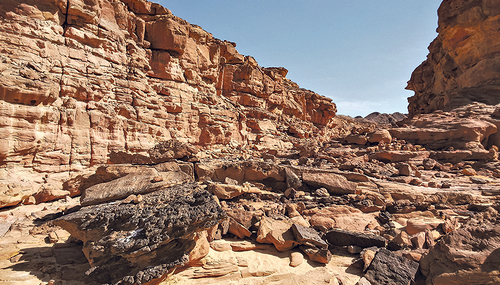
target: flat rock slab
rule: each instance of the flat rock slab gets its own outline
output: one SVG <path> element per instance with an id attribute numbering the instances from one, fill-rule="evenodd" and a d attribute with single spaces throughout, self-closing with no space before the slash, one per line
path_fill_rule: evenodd
<path id="1" fill-rule="evenodd" d="M 326 234 L 326 238 L 329 243 L 336 246 L 343 246 L 354 245 L 365 248 L 373 246 L 380 247 L 385 247 L 387 240 L 383 237 L 372 234 L 368 234 L 338 229 L 333 229 Z"/>
<path id="2" fill-rule="evenodd" d="M 164 188 L 193 181 L 192 177 L 182 171 L 177 171 L 159 172 L 151 168 L 140 172 L 132 173 L 120 178 L 108 182 L 95 185 L 86 189 L 81 196 L 81 203 L 83 206 L 94 205 L 119 199 L 121 199 L 133 194 L 143 194 L 153 192 Z"/>
<path id="3" fill-rule="evenodd" d="M 357 186 L 355 183 L 349 181 L 343 176 L 332 173 L 308 173 L 306 172 L 302 174 L 302 180 L 307 184 L 317 188 L 323 187 L 327 189 L 330 194 L 338 195 L 349 194 L 355 194 Z"/>
<path id="4" fill-rule="evenodd" d="M 324 241 L 314 229 L 302 226 L 297 224 L 292 224 L 292 228 L 296 241 L 300 243 L 301 244 L 307 244 L 307 243 L 316 245 L 317 246 L 323 248 L 327 248 L 328 244 Z"/>
<path id="5" fill-rule="evenodd" d="M 419 263 L 397 255 L 386 249 L 380 249 L 377 253 L 364 277 L 373 284 L 392 284 L 409 285 L 414 279 L 419 267 Z"/>

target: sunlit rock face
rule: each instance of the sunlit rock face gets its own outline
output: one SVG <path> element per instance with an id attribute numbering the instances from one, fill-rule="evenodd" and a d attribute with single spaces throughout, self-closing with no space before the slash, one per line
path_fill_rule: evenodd
<path id="1" fill-rule="evenodd" d="M 437 110 L 447 110 L 468 104 L 475 101 L 492 105 L 500 104 L 500 1 L 495 0 L 462 1 L 456 0 L 444 0 L 438 11 L 439 21 L 437 31 L 439 36 L 429 45 L 429 54 L 426 60 L 414 71 L 408 84 L 407 89 L 415 91 L 415 95 L 409 98 L 409 115 L 413 116 L 417 114 L 428 113 Z"/>
<path id="2" fill-rule="evenodd" d="M 287 137 L 304 137 L 321 136 L 336 112 L 335 104 L 329 99 L 304 89 L 286 78 L 287 70 L 283 68 L 261 68 L 255 59 L 238 53 L 234 43 L 219 40 L 201 28 L 175 16 L 167 9 L 157 4 L 142 0 L 111 1 L 107 0 L 4 0 L 0 5 L 0 207 L 18 204 L 29 196 L 41 191 L 48 192 L 44 199 L 60 189 L 63 182 L 93 166 L 117 162 L 112 159 L 120 156 L 120 163 L 136 155 L 147 155 L 147 151 L 159 142 L 173 138 L 202 147 L 217 144 L 231 144 L 250 147 L 261 144 L 262 148 L 286 145 Z M 55 196 L 75 195 L 67 192 Z"/>

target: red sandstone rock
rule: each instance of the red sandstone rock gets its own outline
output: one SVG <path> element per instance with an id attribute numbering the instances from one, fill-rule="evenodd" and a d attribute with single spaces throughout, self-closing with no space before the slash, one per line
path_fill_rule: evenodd
<path id="1" fill-rule="evenodd" d="M 428 58 L 413 73 L 406 89 L 415 90 L 415 95 L 409 99 L 409 112 L 411 117 L 417 114 L 428 113 L 440 109 L 447 109 L 477 101 L 493 105 L 500 103 L 497 88 L 500 78 L 497 70 L 500 48 L 499 41 L 498 18 L 500 11 L 495 1 L 482 0 L 471 3 L 457 0 L 444 0 L 438 11 L 439 18 L 438 37 L 430 44 Z"/>
<path id="2" fill-rule="evenodd" d="M 322 135 L 337 111 L 330 99 L 300 88 L 285 77 L 287 72 L 285 68 L 261 68 L 254 58 L 239 54 L 233 43 L 218 40 L 201 28 L 174 16 L 166 9 L 157 4 L 140 0 L 107 1 L 71 1 L 68 6 L 64 1 L 37 1 L 27 0 L 22 3 L 18 1 L 5 1 L 0 8 L 0 72 L 0 117 L 2 121 L 0 144 L 0 165 L 8 165 L 10 173 L 2 178 L 0 191 L 5 197 L 0 206 L 17 204 L 39 191 L 41 184 L 35 177 L 41 172 L 55 174 L 49 176 L 56 188 L 77 175 L 95 171 L 93 167 L 111 162 L 115 159 L 135 161 L 147 158 L 147 153 L 156 143 L 174 138 L 182 142 L 200 145 L 222 144 L 259 145 L 262 149 L 289 148 L 288 136 L 307 137 Z M 25 180 L 33 184 L 30 190 L 22 194 L 23 188 L 8 186 L 12 193 L 2 188 L 18 181 L 11 175 L 22 171 L 26 173 Z"/>

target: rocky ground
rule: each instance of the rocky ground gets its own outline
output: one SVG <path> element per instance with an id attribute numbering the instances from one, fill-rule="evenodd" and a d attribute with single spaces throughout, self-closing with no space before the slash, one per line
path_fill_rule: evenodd
<path id="1" fill-rule="evenodd" d="M 144 0 L 4 0 L 0 6 L 0 278 L 2 284 L 428 284 L 500 284 L 500 163 L 497 156 L 500 143 L 500 106 L 498 102 L 498 27 L 500 11 L 497 0 L 466 1 L 444 0 L 439 10 L 439 35 L 430 47 L 428 59 L 413 73 L 407 88 L 416 91 L 409 104 L 409 116 L 373 113 L 365 119 L 336 115 L 336 105 L 329 99 L 303 88 L 286 78 L 287 70 L 281 67 L 262 68 L 253 57 L 238 54 L 235 43 L 219 40 L 203 29 L 173 15 L 167 8 Z"/>
<path id="2" fill-rule="evenodd" d="M 2 211 L 2 281 L 14 284 L 35 284 L 53 281 L 57 284 L 220 284 L 384 284 L 392 282 L 396 284 L 446 284 L 468 280 L 468 284 L 497 284 L 500 280 L 498 250 L 500 243 L 499 199 L 500 171 L 496 146 L 487 150 L 475 140 L 486 128 L 476 128 L 494 120 L 485 106 L 472 104 L 467 111 L 482 110 L 478 117 L 467 116 L 462 124 L 457 120 L 464 107 L 444 116 L 440 113 L 413 120 L 411 127 L 422 141 L 438 132 L 446 132 L 457 137 L 439 150 L 427 149 L 391 135 L 404 135 L 401 127 L 381 128 L 372 125 L 368 133 L 359 131 L 339 140 L 325 143 L 303 140 L 292 149 L 269 151 L 234 148 L 222 145 L 201 149 L 172 139 L 149 150 L 149 164 L 116 164 L 100 167 L 95 173 L 74 178 L 70 185 L 83 191 L 81 197 L 64 199 L 53 202 L 9 208 Z M 425 123 L 439 125 L 441 129 L 416 127 Z M 453 118 L 454 125 L 445 124 Z M 474 127 L 477 132 L 468 137 Z"/>

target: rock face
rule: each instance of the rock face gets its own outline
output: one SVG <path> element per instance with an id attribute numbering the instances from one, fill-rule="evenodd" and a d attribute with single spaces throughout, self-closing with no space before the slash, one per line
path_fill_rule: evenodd
<path id="1" fill-rule="evenodd" d="M 488 149 L 495 145 L 500 147 L 500 138 L 498 130 L 500 126 L 500 106 L 492 106 L 476 102 L 464 106 L 455 108 L 447 112 L 439 110 L 429 114 L 425 114 L 417 115 L 405 122 L 410 126 L 405 127 L 395 128 L 389 130 L 392 136 L 416 144 L 423 145 L 427 148 L 436 150 L 451 149 L 449 148 L 467 150 L 478 152 L 476 158 L 472 158 L 472 153 L 468 159 L 477 159 L 482 155 L 478 154 L 483 151 L 484 160 L 488 155 Z"/>
<path id="2" fill-rule="evenodd" d="M 427 284 L 494 284 L 500 282 L 500 223 L 481 222 L 480 224 L 471 223 L 466 227 L 453 231 L 437 243 L 421 261 L 421 270 L 427 277 Z"/>
<path id="3" fill-rule="evenodd" d="M 0 7 L 0 137 L 1 195 L 0 207 L 18 204 L 40 190 L 61 189 L 63 182 L 94 166 L 109 163 L 139 162 L 148 157 L 148 150 L 160 142 L 173 138 L 199 146 L 230 143 L 236 146 L 255 145 L 262 149 L 289 147 L 288 137 L 302 137 L 322 136 L 337 110 L 330 99 L 300 88 L 286 77 L 286 68 L 261 68 L 255 59 L 238 53 L 234 43 L 218 40 L 198 26 L 187 23 L 160 5 L 146 1 L 75 0 L 70 2 L 61 0 L 6 0 Z M 153 150 L 152 159 L 160 162 L 170 158 L 169 153 L 159 158 Z M 39 173 L 50 173 L 43 182 Z M 192 151 L 188 150 L 185 154 L 188 158 Z"/>
<path id="4" fill-rule="evenodd" d="M 475 101 L 493 105 L 500 103 L 500 91 L 497 87 L 500 83 L 500 26 L 499 22 L 500 14 L 500 2 L 496 0 L 462 1 L 457 0 L 444 0 L 438 11 L 439 19 L 437 31 L 440 35 L 429 45 L 429 54 L 426 60 L 414 71 L 408 84 L 407 89 L 415 91 L 415 95 L 409 99 L 409 117 L 424 113 L 429 113 L 436 110 L 443 110 L 465 105 Z"/>
<path id="5" fill-rule="evenodd" d="M 212 196 L 207 192 L 198 188 L 195 183 L 179 185 L 143 195 L 143 201 L 138 203 L 114 202 L 84 207 L 77 211 L 62 217 L 54 222 L 83 242 L 83 251 L 93 269 L 87 273 L 91 282 L 98 284 L 118 284 L 142 284 L 161 277 L 176 266 L 181 266 L 190 262 L 189 257 L 195 246 L 195 233 L 210 228 L 224 218 L 225 214 Z"/>

